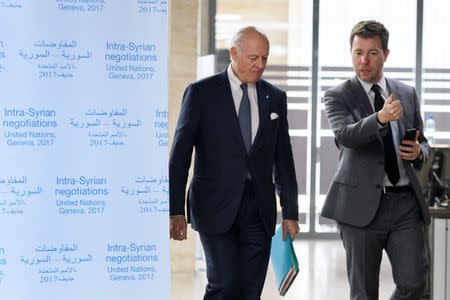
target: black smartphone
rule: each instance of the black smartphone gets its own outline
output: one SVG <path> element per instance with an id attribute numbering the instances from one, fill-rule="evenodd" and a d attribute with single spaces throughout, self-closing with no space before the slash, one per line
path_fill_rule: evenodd
<path id="1" fill-rule="evenodd" d="M 405 133 L 403 139 L 404 140 L 415 141 L 416 139 L 416 135 L 417 129 L 413 128 L 412 129 L 408 129 Z"/>

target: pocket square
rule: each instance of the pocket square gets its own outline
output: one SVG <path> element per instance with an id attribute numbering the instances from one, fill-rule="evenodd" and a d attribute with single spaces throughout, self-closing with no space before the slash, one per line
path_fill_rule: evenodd
<path id="1" fill-rule="evenodd" d="M 277 119 L 279 117 L 277 113 L 271 113 L 270 115 L 270 119 L 273 120 Z"/>

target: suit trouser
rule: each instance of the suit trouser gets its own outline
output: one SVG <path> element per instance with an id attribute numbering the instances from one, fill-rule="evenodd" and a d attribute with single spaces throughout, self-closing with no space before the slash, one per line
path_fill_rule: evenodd
<path id="1" fill-rule="evenodd" d="M 371 300 L 378 299 L 379 274 L 383 248 L 389 257 L 396 288 L 390 299 L 395 300 L 406 299 L 410 300 L 419 299 L 425 287 L 429 266 L 427 246 L 425 236 L 424 226 L 418 204 L 412 191 L 407 192 L 382 194 L 377 212 L 369 226 L 361 227 L 340 223 L 341 236 L 346 252 L 348 277 L 350 285 L 350 300 Z"/>
<path id="2" fill-rule="evenodd" d="M 270 253 L 271 239 L 261 219 L 256 200 L 252 191 L 251 184 L 247 183 L 241 202 L 238 214 L 232 227 L 229 231 L 219 234 L 213 234 L 199 233 L 205 254 L 207 271 L 207 277 L 208 281 L 204 298 L 206 300 L 259 300 L 264 285 Z"/>

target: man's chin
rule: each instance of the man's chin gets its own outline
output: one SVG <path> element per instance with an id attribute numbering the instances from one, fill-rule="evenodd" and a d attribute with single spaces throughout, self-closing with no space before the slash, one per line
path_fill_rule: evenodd
<path id="1" fill-rule="evenodd" d="M 359 78 L 364 81 L 368 82 L 372 82 L 373 78 L 370 73 L 366 72 L 359 72 Z"/>
<path id="2" fill-rule="evenodd" d="M 256 83 L 261 77 L 262 76 L 259 76 L 252 78 L 252 83 Z"/>

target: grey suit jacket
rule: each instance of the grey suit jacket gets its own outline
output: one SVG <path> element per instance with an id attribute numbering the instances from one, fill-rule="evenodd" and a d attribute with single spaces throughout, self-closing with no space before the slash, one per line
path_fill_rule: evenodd
<path id="1" fill-rule="evenodd" d="M 326 91 L 324 98 L 327 116 L 335 137 L 335 141 L 340 151 L 338 168 L 332 180 L 321 214 L 324 217 L 330 218 L 340 222 L 357 226 L 367 226 L 374 217 L 378 207 L 381 194 L 384 176 L 384 154 L 382 136 L 386 134 L 386 130 L 380 130 L 375 114 L 368 97 L 356 76 L 341 84 Z M 420 170 L 424 161 L 429 157 L 430 149 L 426 139 L 423 134 L 423 124 L 420 113 L 420 105 L 414 88 L 394 80 L 386 79 L 389 90 L 400 100 L 403 108 L 404 116 L 398 122 L 399 133 L 401 137 L 408 128 L 416 128 L 421 132 L 418 139 L 423 154 L 421 158 L 413 162 L 404 160 L 403 161 L 410 183 L 414 190 L 416 199 L 421 209 L 424 222 L 429 223 L 430 219 L 428 208 L 414 170 Z"/>

